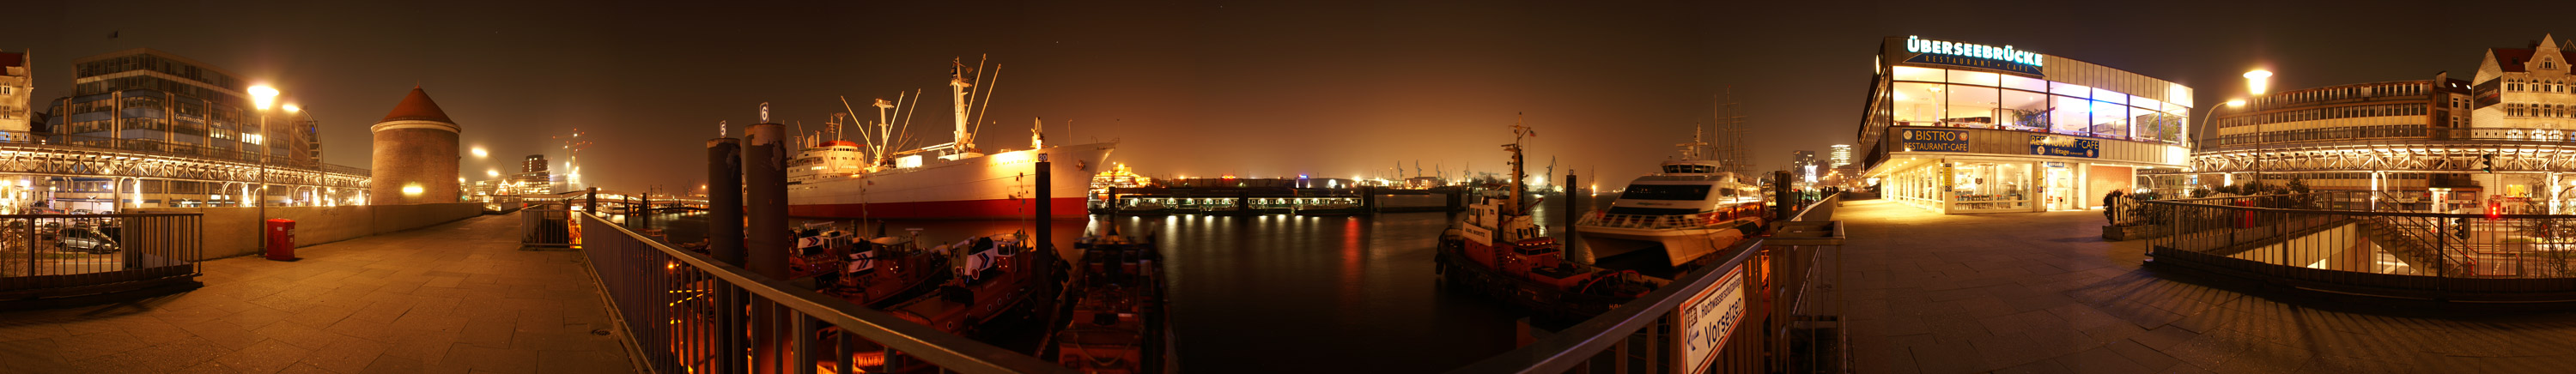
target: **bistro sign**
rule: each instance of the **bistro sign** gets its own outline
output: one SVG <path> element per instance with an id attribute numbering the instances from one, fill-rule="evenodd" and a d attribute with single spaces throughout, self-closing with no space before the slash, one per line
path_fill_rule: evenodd
<path id="1" fill-rule="evenodd" d="M 1901 143 L 1901 149 L 1908 152 L 1968 152 L 1968 136 L 1966 130 L 1942 129 L 1902 128 L 1899 132 Z"/>
<path id="2" fill-rule="evenodd" d="M 2021 50 L 2009 45 L 2000 47 L 1986 45 L 1923 39 L 1909 35 L 1906 40 L 1906 51 L 1915 54 L 1904 61 L 1912 63 L 1946 65 L 1997 70 L 2030 75 L 2040 75 L 2045 55 Z"/>

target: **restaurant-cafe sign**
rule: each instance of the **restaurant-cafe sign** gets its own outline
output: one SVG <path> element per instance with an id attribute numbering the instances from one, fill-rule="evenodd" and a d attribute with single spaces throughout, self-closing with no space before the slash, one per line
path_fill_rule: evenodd
<path id="1" fill-rule="evenodd" d="M 2055 135 L 2031 135 L 2029 148 L 2033 155 L 2090 158 L 2098 158 L 2101 146 L 2098 140 L 2081 139 L 2069 136 Z"/>
<path id="2" fill-rule="evenodd" d="M 1898 132 L 1900 140 L 1900 149 L 1907 152 L 1968 152 L 1968 135 L 1966 130 L 1947 129 L 1911 128 L 1901 128 Z"/>
<path id="3" fill-rule="evenodd" d="M 2019 49 L 2009 45 L 1999 47 L 1987 45 L 1925 39 L 1909 35 L 1906 40 L 1906 51 L 1915 54 L 1904 61 L 1909 63 L 1945 65 L 1998 70 L 2040 76 L 2044 55 Z"/>

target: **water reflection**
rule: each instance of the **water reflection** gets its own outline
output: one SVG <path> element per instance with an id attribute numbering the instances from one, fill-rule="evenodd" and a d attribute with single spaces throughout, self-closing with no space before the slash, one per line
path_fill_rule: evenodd
<path id="1" fill-rule="evenodd" d="M 1356 217 L 1251 216 L 1247 217 L 1182 215 L 1053 221 L 1054 241 L 1072 259 L 1071 244 L 1082 235 L 1114 224 L 1129 235 L 1153 237 L 1165 254 L 1171 290 L 1173 331 L 1179 340 L 1182 365 L 1193 372 L 1264 373 L 1355 372 L 1433 372 L 1451 369 L 1512 349 L 1523 312 L 1487 298 L 1442 290 L 1433 268 L 1435 241 L 1454 216 L 1444 213 L 1391 213 Z M 869 224 L 841 223 L 863 234 L 905 235 L 906 229 L 918 228 L 925 244 L 953 241 L 976 235 L 1033 230 L 1031 221 L 895 221 Z M 666 228 L 673 242 L 696 241 L 703 237 L 703 215 L 688 214 L 654 218 L 656 228 Z M 1542 206 L 1536 213 L 1551 233 L 1563 230 L 1564 223 Z"/>

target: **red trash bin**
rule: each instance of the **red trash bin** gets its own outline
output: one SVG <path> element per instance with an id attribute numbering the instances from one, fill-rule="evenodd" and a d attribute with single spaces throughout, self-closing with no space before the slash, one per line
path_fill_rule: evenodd
<path id="1" fill-rule="evenodd" d="M 278 261 L 291 261 L 300 260 L 294 254 L 294 232 L 295 221 L 287 219 L 280 218 L 265 221 L 266 243 L 265 254 L 267 259 Z"/>
<path id="2" fill-rule="evenodd" d="M 2250 228 L 2255 226 L 2256 216 L 2256 211 L 2247 210 L 2243 212 L 2243 215 L 2236 228 Z M 2251 200 L 2235 200 L 2232 205 L 2242 207 L 2256 207 L 2255 203 Z"/>

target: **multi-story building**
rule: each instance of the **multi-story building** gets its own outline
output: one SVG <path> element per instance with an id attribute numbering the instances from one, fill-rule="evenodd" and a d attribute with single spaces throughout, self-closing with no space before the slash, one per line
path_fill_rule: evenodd
<path id="1" fill-rule="evenodd" d="M 2562 156 L 2576 149 L 2576 91 L 2576 77 L 2569 66 L 2576 43 L 2562 43 L 2548 36 L 2522 48 L 2489 48 L 2470 81 L 2439 74 L 2428 80 L 2352 84 L 2278 92 L 2253 98 L 2245 108 L 2220 110 L 2218 133 L 2193 155 L 2193 172 L 2158 177 L 2173 179 L 2158 184 L 2241 185 L 2251 179 L 2275 186 L 2296 180 L 2315 189 L 2379 191 L 2386 209 L 2450 211 L 2489 203 L 2519 212 L 2569 213 L 2568 198 L 2576 198 L 2566 174 L 2576 171 L 2576 158 Z"/>
<path id="2" fill-rule="evenodd" d="M 112 211 L 135 207 L 167 207 L 277 205 L 324 205 L 365 202 L 365 169 L 322 164 L 319 127 L 313 116 L 285 99 L 275 100 L 264 110 L 255 102 L 249 81 L 218 67 L 158 50 L 131 49 L 72 60 L 72 95 L 54 99 L 47 115 L 27 126 L 30 131 L 6 136 L 30 136 L 43 143 L 112 150 L 123 156 L 117 161 L 203 168 L 209 172 L 185 177 L 123 175 L 117 172 L 44 178 L 37 187 L 55 191 L 48 199 L 51 208 Z"/>
<path id="3" fill-rule="evenodd" d="M 1791 173 L 1798 175 L 1800 179 L 1799 183 L 1813 183 L 1820 175 L 1819 165 L 1816 161 L 1816 155 L 1815 151 L 1799 150 L 1794 150 L 1789 153 Z"/>
<path id="4" fill-rule="evenodd" d="M 542 194 L 551 193 L 556 190 L 553 180 L 553 176 L 548 168 L 547 161 L 543 154 L 527 156 L 523 161 L 521 171 L 511 177 L 509 181 L 514 182 L 514 189 L 516 194 Z"/>
<path id="5" fill-rule="evenodd" d="M 1851 146 L 1847 144 L 1835 144 L 1830 147 L 1829 160 L 1830 167 L 1838 169 L 1852 164 L 1851 155 Z"/>
<path id="6" fill-rule="evenodd" d="M 2453 129 L 2469 129 L 2470 82 L 2449 78 L 2445 72 L 2426 80 L 2363 83 L 2284 91 L 2249 99 L 2243 108 L 2219 108 L 2213 133 L 2199 144 L 2193 159 L 2193 172 L 2157 177 L 2157 187 L 2240 185 L 2259 178 L 2265 185 L 2281 186 L 2295 179 L 2313 189 L 2344 190 L 2454 188 L 2474 188 L 2464 174 L 2402 167 L 2413 148 L 2386 145 L 2453 138 Z"/>
<path id="7" fill-rule="evenodd" d="M 1858 134 L 1855 156 L 1883 197 L 1909 205 L 1947 213 L 2017 212 L 2089 209 L 2111 191 L 2132 187 L 2137 173 L 2159 170 L 2180 171 L 2189 155 L 2183 144 L 2191 137 L 2187 121 L 2193 107 L 2191 87 L 2103 66 L 2003 45 L 1988 45 L 1907 37 L 1888 37 L 1882 45 Z"/>
<path id="8" fill-rule="evenodd" d="M 32 51 L 14 53 L 0 52 L 0 130 L 14 133 L 0 133 L 0 138 L 17 138 L 25 136 L 24 132 L 30 131 L 34 117 L 30 106 L 33 93 L 33 80 L 30 56 Z"/>
<path id="9" fill-rule="evenodd" d="M 317 168 L 321 165 L 317 125 L 309 115 L 290 105 L 261 109 L 254 104 L 249 81 L 215 66 L 157 50 L 139 48 L 75 59 L 73 96 L 55 100 L 49 128 L 67 144 L 264 163 L 279 166 Z"/>

